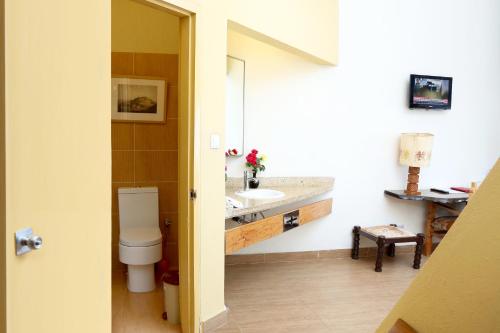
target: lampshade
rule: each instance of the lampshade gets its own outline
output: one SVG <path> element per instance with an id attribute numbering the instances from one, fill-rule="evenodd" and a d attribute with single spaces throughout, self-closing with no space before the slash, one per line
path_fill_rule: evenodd
<path id="1" fill-rule="evenodd" d="M 425 133 L 402 133 L 400 140 L 400 155 L 399 160 L 400 164 L 413 167 L 425 167 L 429 165 L 432 151 L 433 141 L 433 134 Z"/>

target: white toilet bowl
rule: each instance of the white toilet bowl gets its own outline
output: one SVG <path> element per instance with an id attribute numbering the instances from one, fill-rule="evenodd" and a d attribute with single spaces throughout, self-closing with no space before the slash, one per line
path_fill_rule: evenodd
<path id="1" fill-rule="evenodd" d="M 118 189 L 118 195 L 120 227 L 119 258 L 120 262 L 128 265 L 128 279 L 127 283 L 129 291 L 134 292 L 148 292 L 155 289 L 154 264 L 162 259 L 162 236 L 159 227 L 158 196 L 158 189 L 154 187 L 147 188 L 122 188 Z"/>
<path id="2" fill-rule="evenodd" d="M 128 265 L 128 274 L 127 285 L 130 292 L 148 292 L 155 289 L 154 264 L 162 259 L 162 236 L 159 228 L 129 228 L 120 231 L 119 258 L 120 262 Z"/>

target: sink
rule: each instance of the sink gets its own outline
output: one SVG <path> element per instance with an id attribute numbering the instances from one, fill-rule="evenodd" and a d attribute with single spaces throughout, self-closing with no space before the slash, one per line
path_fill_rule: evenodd
<path id="1" fill-rule="evenodd" d="M 240 191 L 236 192 L 236 195 L 246 198 L 251 199 L 276 199 L 286 196 L 283 192 L 275 190 L 267 189 L 249 189 L 251 190 L 244 191 Z"/>

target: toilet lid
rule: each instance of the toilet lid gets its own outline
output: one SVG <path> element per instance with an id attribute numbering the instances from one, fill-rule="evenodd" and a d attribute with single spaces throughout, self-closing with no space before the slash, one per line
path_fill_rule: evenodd
<path id="1" fill-rule="evenodd" d="M 161 242 L 162 236 L 159 228 L 126 228 L 121 230 L 120 231 L 120 243 L 127 246 L 150 246 L 158 244 Z"/>

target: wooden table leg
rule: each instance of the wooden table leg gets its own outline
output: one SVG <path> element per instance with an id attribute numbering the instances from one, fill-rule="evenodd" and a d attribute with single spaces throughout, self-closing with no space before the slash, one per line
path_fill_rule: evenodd
<path id="1" fill-rule="evenodd" d="M 384 252 L 385 244 L 385 236 L 379 236 L 377 239 L 377 253 L 375 269 L 376 272 L 382 272 L 382 264 Z"/>
<path id="2" fill-rule="evenodd" d="M 358 259 L 359 257 L 359 250 L 360 236 L 359 232 L 360 230 L 360 226 L 355 226 L 353 229 L 353 244 L 352 248 L 351 257 L 353 259 Z"/>
<path id="3" fill-rule="evenodd" d="M 387 256 L 390 257 L 395 257 L 395 252 L 396 248 L 395 243 L 390 243 L 387 248 Z M 397 225 L 395 224 L 390 224 L 390 226 L 397 227 Z"/>
<path id="4" fill-rule="evenodd" d="M 415 269 L 419 269 L 420 267 L 422 251 L 422 249 L 424 241 L 424 234 L 420 233 L 418 233 L 417 236 L 416 246 L 414 258 L 414 263 L 413 268 Z"/>
<path id="5" fill-rule="evenodd" d="M 395 257 L 395 252 L 396 248 L 395 243 L 390 243 L 387 248 L 387 256 L 390 257 Z"/>
<path id="6" fill-rule="evenodd" d="M 436 205 L 432 202 L 428 202 L 427 205 L 427 210 L 425 224 L 425 234 L 424 249 L 423 253 L 425 256 L 429 256 L 432 252 L 433 239 L 433 232 L 432 223 L 435 217 L 436 211 Z"/>

